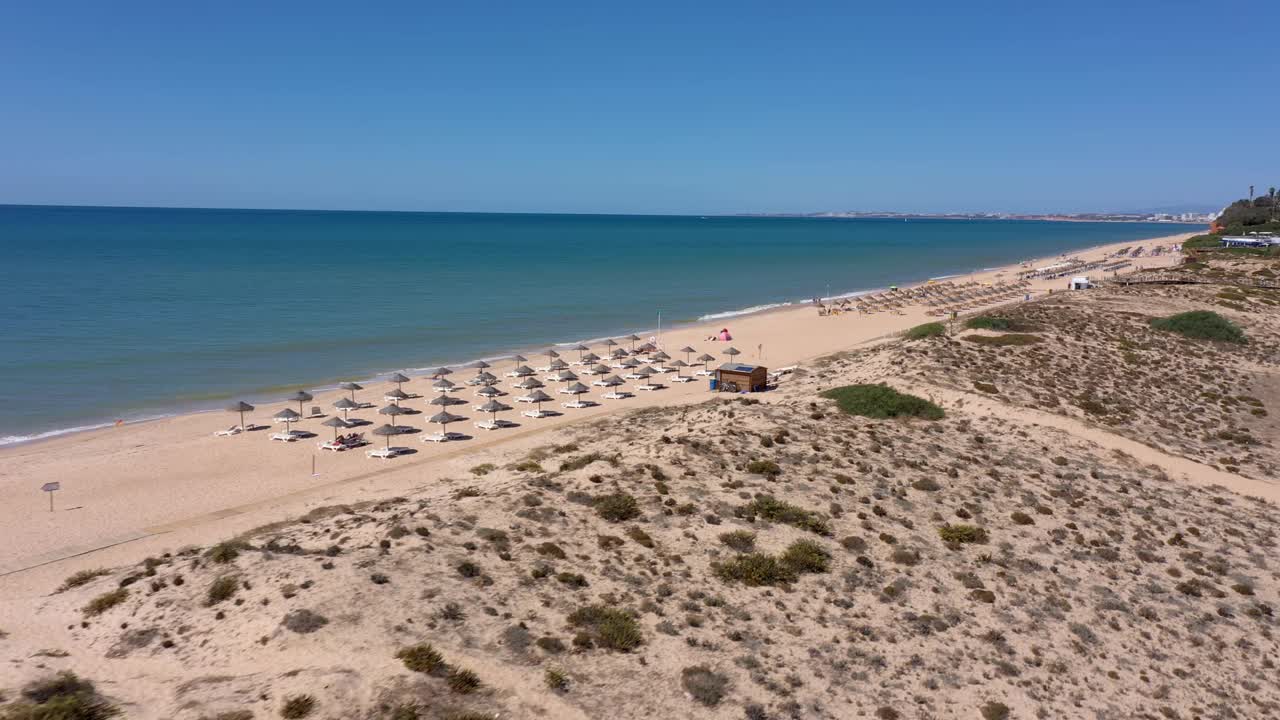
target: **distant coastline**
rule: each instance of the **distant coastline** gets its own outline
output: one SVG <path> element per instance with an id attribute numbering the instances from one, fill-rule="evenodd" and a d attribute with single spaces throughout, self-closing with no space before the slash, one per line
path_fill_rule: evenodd
<path id="1" fill-rule="evenodd" d="M 849 211 L 845 212 L 787 213 L 742 213 L 732 217 L 760 218 L 865 219 L 944 220 L 1021 221 L 1112 223 L 1129 223 L 1210 224 L 1215 213 L 1187 213 L 1179 215 L 1165 213 L 1145 214 L 1097 213 L 1057 214 L 973 213 L 915 213 Z M 1193 216 L 1187 219 L 1180 219 L 1187 216 Z"/>

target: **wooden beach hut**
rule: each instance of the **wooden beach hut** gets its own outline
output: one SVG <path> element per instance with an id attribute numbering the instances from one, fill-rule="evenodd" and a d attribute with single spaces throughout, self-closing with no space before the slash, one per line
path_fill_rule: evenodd
<path id="1" fill-rule="evenodd" d="M 729 362 L 722 365 L 716 371 L 716 390 L 723 392 L 754 392 L 764 390 L 767 384 L 768 372 L 767 367 Z"/>

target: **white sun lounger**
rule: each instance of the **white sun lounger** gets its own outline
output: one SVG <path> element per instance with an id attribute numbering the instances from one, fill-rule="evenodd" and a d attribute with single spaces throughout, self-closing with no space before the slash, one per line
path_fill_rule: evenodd
<path id="1" fill-rule="evenodd" d="M 511 425 L 510 421 L 502 420 L 493 421 L 489 420 L 484 421 L 479 421 L 474 423 L 476 428 L 486 430 L 493 430 L 502 429 L 510 426 Z"/>
<path id="2" fill-rule="evenodd" d="M 625 391 L 612 391 L 614 392 L 609 392 L 602 395 L 603 398 L 613 400 L 618 400 L 632 397 L 632 393 Z"/>
<path id="3" fill-rule="evenodd" d="M 553 416 L 554 413 L 544 410 L 533 409 L 535 410 L 528 410 L 521 412 L 522 416 L 532 418 L 539 419 Z"/>
<path id="4" fill-rule="evenodd" d="M 633 373 L 628 373 L 622 376 L 624 379 L 637 380 L 644 379 L 645 376 L 632 372 Z"/>
<path id="5" fill-rule="evenodd" d="M 518 403 L 532 403 L 537 401 L 533 397 L 527 395 L 523 396 L 515 397 L 514 401 Z"/>
<path id="6" fill-rule="evenodd" d="M 695 379 L 690 376 L 675 376 L 668 379 L 672 382 L 676 382 L 683 383 L 691 382 Z"/>
<path id="7" fill-rule="evenodd" d="M 692 374 L 696 376 L 702 376 L 707 377 L 714 376 L 715 371 L 709 370 L 698 370 Z"/>
<path id="8" fill-rule="evenodd" d="M 591 407 L 595 405 L 595 403 L 590 401 L 571 401 L 569 402 L 562 403 L 562 407 L 573 409 L 581 409 Z"/>
<path id="9" fill-rule="evenodd" d="M 296 431 L 288 431 L 290 432 L 278 433 L 274 433 L 269 438 L 273 441 L 292 442 L 298 440 L 300 436 Z"/>
<path id="10" fill-rule="evenodd" d="M 332 440 L 317 444 L 318 448 L 322 450 L 331 450 L 340 452 L 346 450 L 348 446 L 339 442 Z"/>
<path id="11" fill-rule="evenodd" d="M 219 430 L 214 433 L 215 436 L 232 436 L 241 433 L 244 429 L 237 425 L 224 430 Z"/>
<path id="12" fill-rule="evenodd" d="M 458 440 L 462 440 L 465 436 L 460 433 L 454 432 L 448 432 L 444 433 L 435 433 L 422 436 L 422 442 L 432 442 L 436 443 Z"/>
<path id="13" fill-rule="evenodd" d="M 643 384 L 636 386 L 636 389 L 642 391 L 652 391 L 662 389 L 666 386 L 659 384 Z"/>
<path id="14" fill-rule="evenodd" d="M 575 394 L 571 392 L 566 388 L 561 388 L 556 391 L 560 394 L 565 394 L 570 395 Z"/>
<path id="15" fill-rule="evenodd" d="M 372 458 L 388 459 L 396 457 L 402 453 L 402 448 L 396 447 L 385 447 L 368 450 L 366 452 L 367 457 Z"/>

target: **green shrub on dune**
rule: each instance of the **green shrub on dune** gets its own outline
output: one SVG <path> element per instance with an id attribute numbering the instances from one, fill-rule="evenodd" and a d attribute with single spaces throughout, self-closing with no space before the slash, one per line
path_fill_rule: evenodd
<path id="1" fill-rule="evenodd" d="M 939 322 L 932 322 L 916 326 L 910 329 L 905 332 L 905 337 L 910 340 L 916 340 L 945 335 L 945 326 Z"/>
<path id="2" fill-rule="evenodd" d="M 944 415 L 943 410 L 935 404 L 922 398 L 900 392 L 884 384 L 861 384 L 830 389 L 821 393 L 822 397 L 836 400 L 839 409 L 848 414 L 880 419 L 899 417 L 916 417 L 931 420 L 940 420 Z"/>
<path id="3" fill-rule="evenodd" d="M 1179 334 L 1190 339 L 1198 339 L 1237 343 L 1245 343 L 1247 340 L 1242 330 L 1229 320 L 1211 311 L 1192 311 L 1161 318 L 1152 319 L 1149 324 L 1155 329 Z"/>

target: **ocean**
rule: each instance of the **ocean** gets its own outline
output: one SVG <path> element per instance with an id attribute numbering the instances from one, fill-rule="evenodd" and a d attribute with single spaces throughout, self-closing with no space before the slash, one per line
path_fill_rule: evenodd
<path id="1" fill-rule="evenodd" d="M 0 329 L 0 445 L 111 423 L 224 406 L 234 399 L 263 400 L 385 372 L 461 363 L 524 349 L 653 329 L 705 318 L 731 318 L 745 311 L 943 276 L 1086 247 L 1197 230 L 1187 225 L 991 221 L 355 212 L 0 206 Z"/>

